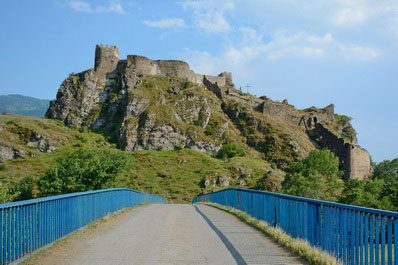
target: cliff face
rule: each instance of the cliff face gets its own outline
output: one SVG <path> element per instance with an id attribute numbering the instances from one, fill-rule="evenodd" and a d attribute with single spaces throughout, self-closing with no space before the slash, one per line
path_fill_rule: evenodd
<path id="1" fill-rule="evenodd" d="M 346 173 L 346 178 L 367 178 L 370 174 L 370 161 L 369 154 L 357 145 L 355 132 L 346 116 L 335 115 L 333 105 L 320 109 L 314 107 L 303 110 L 296 109 L 286 101 L 276 102 L 264 97 L 257 98 L 248 94 L 243 94 L 234 88 L 231 73 L 224 72 L 218 76 L 210 76 L 197 74 L 192 71 L 187 63 L 180 61 L 155 61 L 138 55 L 129 55 L 126 60 L 119 60 L 117 47 L 97 46 L 94 69 L 71 75 L 62 83 L 56 98 L 50 105 L 45 117 L 63 121 L 67 125 L 77 124 L 102 131 L 123 150 L 139 150 L 188 148 L 204 151 L 216 152 L 224 143 L 237 142 L 255 155 L 260 155 L 269 162 L 282 169 L 286 169 L 291 163 L 304 156 L 312 149 L 326 147 L 332 150 L 340 159 L 340 166 Z"/>

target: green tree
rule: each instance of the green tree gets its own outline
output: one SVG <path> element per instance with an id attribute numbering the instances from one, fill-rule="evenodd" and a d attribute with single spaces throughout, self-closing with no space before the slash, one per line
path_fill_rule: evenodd
<path id="1" fill-rule="evenodd" d="M 344 184 L 341 179 L 343 172 L 339 171 L 339 160 L 331 151 L 327 149 L 311 151 L 307 157 L 296 162 L 292 165 L 285 179 L 282 184 L 283 192 L 288 194 L 310 198 L 332 201 L 336 201 L 340 195 Z"/>
<path id="2" fill-rule="evenodd" d="M 384 209 L 391 209 L 391 203 L 387 199 L 389 198 L 383 198 L 383 192 L 385 184 L 383 179 L 379 179 L 367 182 L 361 180 L 355 179 L 351 179 L 346 182 L 342 196 L 338 201 L 342 203 L 356 205 L 366 207 Z"/>
<path id="3" fill-rule="evenodd" d="M 57 160 L 57 165 L 54 167 L 46 171 L 43 176 L 40 177 L 37 184 L 40 192 L 40 196 L 48 196 L 60 194 L 90 190 L 94 190 L 103 188 L 117 177 L 117 175 L 129 167 L 129 159 L 127 158 L 127 154 L 121 152 L 93 149 L 78 149 L 78 150 L 66 153 Z"/>
<path id="4" fill-rule="evenodd" d="M 379 163 L 375 166 L 374 171 L 372 178 L 373 179 L 384 179 L 386 183 L 391 183 L 398 182 L 398 158 L 396 158 L 392 160 L 383 160 L 385 161 Z"/>

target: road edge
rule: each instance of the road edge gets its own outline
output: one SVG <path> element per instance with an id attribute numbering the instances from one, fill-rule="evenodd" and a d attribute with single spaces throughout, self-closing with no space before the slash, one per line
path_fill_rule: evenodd
<path id="1" fill-rule="evenodd" d="M 300 239 L 295 239 L 281 230 L 280 228 L 275 228 L 270 226 L 265 222 L 257 219 L 244 212 L 231 207 L 224 206 L 216 203 L 209 203 L 201 202 L 197 204 L 202 204 L 210 206 L 234 215 L 247 224 L 260 231 L 269 237 L 277 243 L 303 258 L 311 264 L 314 265 L 342 265 L 342 263 L 325 251 L 321 249 L 311 246 L 307 241 Z"/>

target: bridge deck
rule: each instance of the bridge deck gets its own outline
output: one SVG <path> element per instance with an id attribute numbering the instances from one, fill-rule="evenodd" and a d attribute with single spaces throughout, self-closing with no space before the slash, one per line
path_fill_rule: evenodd
<path id="1" fill-rule="evenodd" d="M 122 265 L 127 264 L 260 264 L 305 264 L 300 258 L 296 257 L 264 236 L 262 233 L 243 223 L 234 216 L 214 208 L 203 205 L 148 205 L 122 215 L 115 220 L 91 233 L 87 233 L 61 249 L 49 252 L 51 255 L 43 255 L 37 260 L 28 263 L 45 265 L 56 264 L 60 265 L 75 264 L 87 265 L 114 264 Z"/>

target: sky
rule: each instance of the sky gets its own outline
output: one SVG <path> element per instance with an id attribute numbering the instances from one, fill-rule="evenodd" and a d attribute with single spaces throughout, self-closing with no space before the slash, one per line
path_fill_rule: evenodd
<path id="1" fill-rule="evenodd" d="M 115 45 L 119 48 L 121 59 L 126 58 L 127 54 L 138 54 L 154 59 L 175 59 L 187 61 L 196 73 L 217 74 L 224 71 L 232 72 L 235 86 L 258 96 L 265 95 L 275 100 L 286 99 L 297 108 L 323 107 L 331 103 L 335 104 L 335 112 L 352 117 L 352 123 L 357 132 L 359 144 L 370 152 L 373 161 L 398 158 L 398 0 L 181 0 L 174 1 L 158 0 L 39 0 L 2 0 L 0 4 L 0 94 L 20 94 L 46 99 L 54 99 L 60 84 L 70 73 L 82 71 L 93 67 L 95 45 L 100 43 Z"/>

